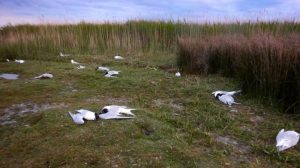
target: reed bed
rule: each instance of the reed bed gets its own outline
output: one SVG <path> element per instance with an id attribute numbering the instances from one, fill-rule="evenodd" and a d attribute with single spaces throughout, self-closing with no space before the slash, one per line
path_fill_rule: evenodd
<path id="1" fill-rule="evenodd" d="M 238 78 L 241 82 L 241 86 L 244 92 L 250 94 L 257 96 L 263 96 L 272 102 L 276 99 L 277 103 L 282 107 L 284 112 L 293 113 L 299 113 L 300 79 L 300 33 L 273 34 L 273 32 L 258 32 L 247 36 L 242 34 L 230 35 L 216 35 L 198 39 L 182 38 L 178 40 L 178 65 L 184 70 L 191 73 L 210 74 L 219 73 L 226 76 Z"/>
<path id="2" fill-rule="evenodd" d="M 159 50 L 175 52 L 177 47 L 177 41 L 178 37 L 200 37 L 221 34 L 229 34 L 238 33 L 248 35 L 257 30 L 264 31 L 269 31 L 275 33 L 296 32 L 300 32 L 300 27 L 298 23 L 288 22 L 250 23 L 230 23 L 226 24 L 216 23 L 211 23 L 195 24 L 182 22 L 168 21 L 129 21 L 125 23 L 114 23 L 94 24 L 88 23 L 57 25 L 30 25 L 6 26 L 0 30 L 0 58 L 4 59 L 18 57 L 28 59 L 54 59 L 60 51 L 67 52 L 73 52 L 78 54 L 85 53 L 92 54 L 109 50 L 114 51 L 128 50 L 135 51 L 139 50 L 146 51 L 155 51 Z"/>

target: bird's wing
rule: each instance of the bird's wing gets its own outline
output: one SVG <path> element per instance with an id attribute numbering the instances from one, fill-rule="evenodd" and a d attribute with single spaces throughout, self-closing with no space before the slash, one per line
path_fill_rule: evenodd
<path id="1" fill-rule="evenodd" d="M 74 114 L 70 112 L 68 112 L 71 117 L 74 118 Z"/>
<path id="2" fill-rule="evenodd" d="M 222 91 L 216 91 L 214 92 L 211 93 L 216 97 L 218 94 L 224 94 L 224 92 Z"/>
<path id="3" fill-rule="evenodd" d="M 125 119 L 136 118 L 133 116 L 126 116 L 112 115 L 99 115 L 100 118 L 105 119 Z"/>
<path id="4" fill-rule="evenodd" d="M 280 140 L 284 138 L 284 129 L 281 129 L 277 135 L 276 137 L 276 141 L 279 142 Z"/>
<path id="5" fill-rule="evenodd" d="M 136 115 L 132 113 L 131 110 L 136 110 L 134 109 L 129 109 L 125 108 L 127 109 L 123 108 L 119 110 L 121 111 L 118 113 L 123 114 L 135 116 Z"/>
<path id="6" fill-rule="evenodd" d="M 297 132 L 293 131 L 286 131 L 286 138 L 289 139 L 291 147 L 292 146 L 293 146 L 297 144 L 299 140 L 299 134 Z"/>
<path id="7" fill-rule="evenodd" d="M 83 114 L 90 113 L 94 113 L 94 112 L 84 109 L 75 110 L 78 111 L 76 112 Z"/>
<path id="8" fill-rule="evenodd" d="M 69 113 L 69 114 L 75 123 L 82 123 L 83 119 L 83 115 L 79 114 L 80 113 L 74 114 L 70 112 Z"/>
<path id="9" fill-rule="evenodd" d="M 119 74 L 120 71 L 108 71 L 107 73 L 111 75 L 114 75 Z"/>
<path id="10" fill-rule="evenodd" d="M 239 90 L 235 91 L 225 92 L 225 94 L 233 96 L 234 95 L 241 92 L 241 90 Z"/>
<path id="11" fill-rule="evenodd" d="M 112 78 L 116 78 L 118 76 L 114 76 L 111 74 L 106 74 L 105 77 Z"/>
<path id="12" fill-rule="evenodd" d="M 33 78 L 38 79 L 42 78 L 42 76 L 42 75 L 35 77 Z"/>
<path id="13" fill-rule="evenodd" d="M 232 99 L 231 101 L 230 96 L 226 95 L 221 95 L 223 96 L 219 96 L 219 100 L 225 104 L 232 104 Z"/>

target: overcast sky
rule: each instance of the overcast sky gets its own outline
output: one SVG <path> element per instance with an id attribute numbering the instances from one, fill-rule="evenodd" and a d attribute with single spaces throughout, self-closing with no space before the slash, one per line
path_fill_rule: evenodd
<path id="1" fill-rule="evenodd" d="M 76 23 L 82 21 L 90 22 L 119 21 L 125 21 L 130 19 L 165 20 L 185 20 L 194 22 L 213 21 L 218 21 L 229 22 L 238 20 L 242 21 L 249 20 L 300 20 L 300 0 L 213 0 L 131 0 L 47 0 L 0 0 L 0 25 L 27 23 Z"/>

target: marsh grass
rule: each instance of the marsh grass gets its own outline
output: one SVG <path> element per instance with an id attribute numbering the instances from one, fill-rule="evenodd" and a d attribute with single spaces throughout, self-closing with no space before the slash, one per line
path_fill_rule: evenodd
<path id="1" fill-rule="evenodd" d="M 68 62 L 60 61 L 44 61 L 28 60 L 25 64 L 5 63 L 0 63 L 0 72 L 18 72 L 22 74 L 19 80 L 13 81 L 0 80 L 0 98 L 2 110 L 13 105 L 29 101 L 35 104 L 55 103 L 59 104 L 63 103 L 67 106 L 45 110 L 35 114 L 30 114 L 17 118 L 17 123 L 13 125 L 5 125 L 0 127 L 0 163 L 1 167 L 8 165 L 14 167 L 146 167 L 223 167 L 227 164 L 237 167 L 272 167 L 276 166 L 291 167 L 299 166 L 299 146 L 280 154 L 274 151 L 274 139 L 278 130 L 284 127 L 288 129 L 299 128 L 299 121 L 284 117 L 258 104 L 243 99 L 239 95 L 238 100 L 244 104 L 236 107 L 240 113 L 232 114 L 228 109 L 213 98 L 211 92 L 217 88 L 234 88 L 237 84 L 234 80 L 218 76 L 203 77 L 194 75 L 185 75 L 177 79 L 174 74 L 158 68 L 165 62 L 165 58 L 150 54 L 143 57 L 132 55 L 122 62 L 115 62 L 111 53 L 101 55 L 87 55 L 77 56 L 77 60 L 88 67 L 84 71 L 77 70 L 75 66 Z M 110 104 L 125 105 L 139 109 L 135 112 L 138 118 L 131 120 L 101 120 L 88 122 L 82 126 L 75 125 L 66 112 L 81 108 L 86 108 L 93 111 L 99 112 L 102 107 Z M 238 149 L 217 142 L 212 135 L 229 136 L 250 147 L 252 152 L 240 154 Z M 103 74 L 94 70 L 96 66 L 103 63 L 122 71 L 121 77 L 114 79 L 103 78 Z M 45 71 L 51 71 L 54 75 L 53 80 L 32 80 L 31 78 Z M 257 115 L 261 116 L 266 120 L 261 124 L 253 124 L 248 118 Z M 175 54 L 170 54 L 171 61 L 165 66 L 171 66 L 175 61 Z M 180 108 L 173 107 L 171 103 L 182 106 Z M 163 52 L 159 55 L 170 57 Z M 249 131 L 244 131 L 244 127 L 249 128 Z M 160 100 L 161 104 L 154 104 Z"/>
<path id="2" fill-rule="evenodd" d="M 300 32 L 299 23 L 289 22 L 247 23 L 226 23 L 228 24 L 212 23 L 194 24 L 190 23 L 169 21 L 133 21 L 135 20 L 124 23 L 110 23 L 98 24 L 82 23 L 75 25 L 31 25 L 5 26 L 0 32 L 0 58 L 5 59 L 7 58 L 12 59 L 17 58 L 47 60 L 51 60 L 55 59 L 59 52 L 75 54 L 96 54 L 105 51 L 112 51 L 116 53 L 114 54 L 131 51 L 157 51 L 157 50 L 174 52 L 177 47 L 177 41 L 178 37 L 202 37 L 220 34 L 241 34 L 250 35 L 257 31 L 268 31 L 276 34 L 290 32 Z"/>
<path id="3" fill-rule="evenodd" d="M 275 34 L 268 32 L 259 32 L 248 36 L 242 34 L 228 35 L 216 35 L 198 39 L 182 38 L 178 40 L 178 65 L 184 70 L 191 73 L 206 74 L 210 74 L 219 73 L 228 77 L 237 77 L 241 82 L 241 87 L 245 93 L 256 95 L 260 95 L 267 98 L 272 98 L 278 102 L 283 108 L 283 112 L 295 113 L 299 113 L 299 76 L 300 54 L 299 50 L 300 46 L 300 34 L 295 33 Z"/>

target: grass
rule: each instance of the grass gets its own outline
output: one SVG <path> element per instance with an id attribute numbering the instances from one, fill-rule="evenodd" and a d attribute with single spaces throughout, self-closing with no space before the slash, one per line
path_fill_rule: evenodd
<path id="1" fill-rule="evenodd" d="M 299 118 L 294 115 L 287 116 L 269 107 L 256 102 L 257 100 L 238 95 L 237 100 L 243 104 L 233 107 L 239 111 L 237 113 L 231 112 L 229 108 L 221 104 L 212 97 L 211 92 L 221 88 L 227 90 L 235 89 L 239 83 L 233 79 L 214 75 L 203 76 L 183 74 L 180 78 L 175 78 L 176 66 L 176 54 L 171 52 L 142 52 L 138 51 L 120 55 L 127 57 L 124 61 L 119 62 L 113 61 L 113 52 L 101 52 L 97 54 L 77 54 L 71 57 L 87 66 L 85 70 L 77 70 L 75 66 L 69 63 L 69 58 L 58 58 L 57 54 L 49 56 L 52 60 L 44 61 L 32 59 L 20 64 L 0 62 L 0 72 L 21 73 L 20 80 L 10 81 L 0 79 L 0 108 L 4 110 L 14 104 L 29 102 L 36 104 L 65 104 L 63 106 L 45 110 L 23 116 L 15 116 L 18 124 L 0 126 L 0 167 L 18 167 L 164 167 L 299 167 L 300 150 L 299 145 L 282 153 L 277 153 L 275 149 L 275 137 L 280 128 L 293 129 L 299 128 Z M 101 120 L 88 122 L 81 126 L 75 125 L 66 112 L 80 108 L 84 108 L 99 112 L 102 107 L 109 104 L 115 104 L 124 105 L 138 109 L 135 113 L 138 118 L 130 120 Z M 122 71 L 120 77 L 115 79 L 104 78 L 102 74 L 94 70 L 97 65 L 106 65 Z M 32 80 L 33 77 L 45 72 L 50 72 L 54 74 L 54 78 L 50 80 Z M 237 141 L 238 145 L 225 145 L 217 141 L 218 136 L 227 137 Z M 252 120 L 257 116 L 263 117 L 263 122 Z"/>

